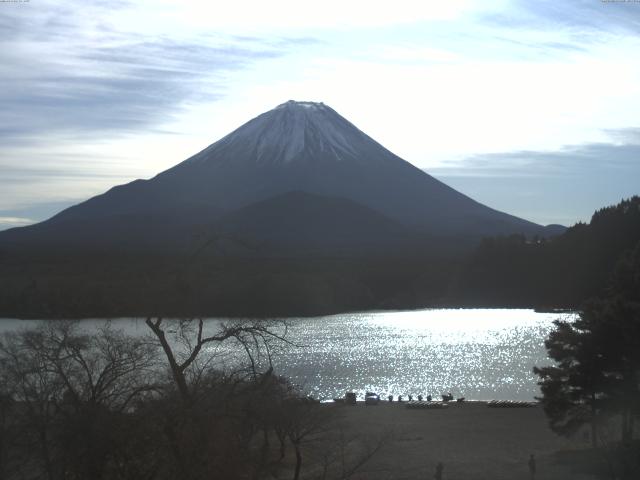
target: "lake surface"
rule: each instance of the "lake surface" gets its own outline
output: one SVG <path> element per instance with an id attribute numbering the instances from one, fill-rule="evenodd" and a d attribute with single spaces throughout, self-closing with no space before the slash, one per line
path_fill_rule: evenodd
<path id="1" fill-rule="evenodd" d="M 365 391 L 374 391 L 383 396 L 430 394 L 437 396 L 444 392 L 476 400 L 502 399 L 531 400 L 540 393 L 531 367 L 549 364 L 543 341 L 553 327 L 552 321 L 560 317 L 569 318 L 566 314 L 535 312 L 531 310 L 497 309 L 443 309 L 431 310 L 354 313 L 311 318 L 289 318 L 287 338 L 297 345 L 284 348 L 274 359 L 275 372 L 286 376 L 316 398 L 325 400 L 344 395 L 345 391 L 356 391 L 362 397 Z M 142 320 L 119 319 L 111 322 L 114 326 L 136 335 L 148 333 Z M 0 320 L 0 332 L 38 323 L 36 321 Z M 82 323 L 89 329 L 101 324 L 102 320 L 86 320 Z M 210 319 L 209 327 L 214 328 L 218 321 Z"/>

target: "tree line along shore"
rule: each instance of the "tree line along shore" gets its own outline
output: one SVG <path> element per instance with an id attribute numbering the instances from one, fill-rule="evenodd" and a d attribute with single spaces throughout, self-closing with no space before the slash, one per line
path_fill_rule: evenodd
<path id="1" fill-rule="evenodd" d="M 579 223 L 553 238 L 526 237 L 521 235 L 486 238 L 474 248 L 467 242 L 448 241 L 445 249 L 441 244 L 427 242 L 418 250 L 372 254 L 263 256 L 237 252 L 221 239 L 207 243 L 201 248 L 178 255 L 154 251 L 87 251 L 0 245 L 0 316 L 7 318 L 107 318 L 154 315 L 170 317 L 197 316 L 233 316 L 237 317 L 312 316 L 351 311 L 450 307 L 580 309 L 585 300 L 604 293 L 616 264 L 625 254 L 640 245 L 640 197 L 634 197 L 595 212 L 589 224 Z"/>

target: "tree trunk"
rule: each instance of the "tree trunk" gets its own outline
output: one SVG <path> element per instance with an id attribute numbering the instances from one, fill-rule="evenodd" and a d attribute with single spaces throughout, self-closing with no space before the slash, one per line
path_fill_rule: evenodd
<path id="1" fill-rule="evenodd" d="M 631 441 L 632 426 L 631 421 L 631 416 L 629 408 L 624 407 L 622 413 L 622 437 L 621 439 L 623 444 L 626 445 Z"/>
<path id="2" fill-rule="evenodd" d="M 46 431 L 40 431 L 41 450 L 44 464 L 48 479 L 52 480 L 56 477 L 54 477 L 53 467 L 48 446 L 48 440 L 47 436 Z"/>
<path id="3" fill-rule="evenodd" d="M 285 435 L 280 432 L 280 431 L 276 430 L 276 434 L 278 438 L 280 446 L 280 455 L 279 460 L 280 460 L 284 459 L 286 452 L 286 445 L 285 443 L 286 439 Z"/>
<path id="4" fill-rule="evenodd" d="M 157 337 L 166 356 L 171 370 L 172 375 L 177 386 L 181 397 L 185 403 L 189 403 L 190 399 L 190 394 L 184 373 L 184 369 L 177 363 L 175 356 L 167 340 L 164 332 L 160 327 L 160 319 L 156 324 L 148 317 L 145 323 L 146 323 Z"/>
<path id="5" fill-rule="evenodd" d="M 169 419 L 164 426 L 163 431 L 168 442 L 169 448 L 173 456 L 176 463 L 178 469 L 183 477 L 181 478 L 191 478 L 191 475 L 186 463 L 182 454 L 181 447 L 179 441 L 178 441 L 176 432 L 173 426 L 169 423 Z"/>
<path id="6" fill-rule="evenodd" d="M 269 437 L 267 428 L 265 427 L 263 430 L 263 443 L 261 447 L 259 464 L 257 466 L 254 471 L 254 475 L 253 476 L 254 480 L 258 480 L 261 476 L 262 471 L 267 463 L 269 454 Z"/>
<path id="7" fill-rule="evenodd" d="M 0 435 L 0 480 L 4 480 L 5 478 L 5 453 L 4 434 L 4 430 Z"/>
<path id="8" fill-rule="evenodd" d="M 295 449 L 296 461 L 295 470 L 293 480 L 299 480 L 299 477 L 301 469 L 302 459 L 302 455 L 300 449 L 299 444 L 295 443 L 294 445 Z"/>
<path id="9" fill-rule="evenodd" d="M 596 400 L 595 399 L 595 394 L 592 394 L 591 399 L 591 415 L 592 413 L 591 422 L 591 437 L 592 447 L 594 450 L 598 448 L 597 437 L 597 421 L 596 416 L 597 414 L 595 404 Z"/>

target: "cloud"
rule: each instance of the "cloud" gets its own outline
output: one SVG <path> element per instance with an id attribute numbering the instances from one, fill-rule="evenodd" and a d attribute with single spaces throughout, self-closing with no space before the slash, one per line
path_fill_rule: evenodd
<path id="1" fill-rule="evenodd" d="M 640 129 L 628 128 L 606 132 L 617 143 L 595 143 L 566 147 L 557 151 L 519 151 L 471 156 L 461 161 L 427 171 L 451 186 L 492 207 L 512 213 L 543 224 L 553 223 L 572 224 L 579 220 L 587 222 L 596 209 L 619 202 L 623 198 L 640 194 L 640 185 L 637 180 L 640 176 Z"/>
<path id="2" fill-rule="evenodd" d="M 154 7 L 171 13 L 173 19 L 192 28 L 200 28 L 205 27 L 220 30 L 247 30 L 273 33 L 284 29 L 291 30 L 299 30 L 373 28 L 412 23 L 418 21 L 444 21 L 456 19 L 475 8 L 481 3 L 477 0 L 449 0 L 445 1 L 397 0 L 392 3 L 376 0 L 326 0 L 321 3 L 310 3 L 297 0 L 277 0 L 268 2 L 256 0 L 237 0 L 225 3 L 223 7 L 216 3 L 204 0 L 185 0 L 178 2 L 153 0 Z"/>
<path id="3" fill-rule="evenodd" d="M 640 129 L 628 128 L 606 131 L 610 137 L 624 143 L 595 143 L 566 147 L 557 151 L 519 151 L 478 155 L 470 156 L 460 163 L 450 162 L 448 167 L 442 167 L 437 170 L 450 176 L 528 177 L 545 176 L 571 177 L 582 172 L 594 175 L 614 171 L 638 172 L 640 179 Z"/>
<path id="4" fill-rule="evenodd" d="M 34 203 L 25 208 L 12 209 L 6 210 L 0 208 L 0 230 L 32 224 L 54 216 L 55 214 L 77 202 L 68 201 L 55 201 L 40 203 Z"/>
<path id="5" fill-rule="evenodd" d="M 138 164 L 110 153 L 107 145 L 102 145 L 102 152 L 97 148 L 69 147 L 61 149 L 26 145 L 12 148 L 4 147 L 0 160 L 0 216 L 27 217 L 42 221 L 63 208 L 102 192 L 117 184 L 126 183 L 136 178 L 147 176 L 143 168 Z"/>
<path id="6" fill-rule="evenodd" d="M 0 230 L 2 230 L 10 228 L 23 226 L 31 224 L 36 222 L 33 220 L 28 218 L 16 217 L 10 217 L 0 216 Z"/>
<path id="7" fill-rule="evenodd" d="M 227 73 L 247 67 L 255 61 L 283 56 L 289 49 L 312 44 L 313 38 L 301 37 L 278 39 L 268 42 L 211 35 L 196 38 L 175 38 L 167 34 L 154 34 L 123 31 L 108 19 L 128 4 L 124 2 L 102 2 L 90 5 L 73 2 L 64 5 L 31 3 L 22 8 L 8 10 L 4 5 L 0 25 L 0 74 L 4 80 L 0 94 L 0 139 L 4 145 L 51 133 L 124 134 L 168 123 L 190 102 L 214 101 L 225 93 Z"/>
<path id="8" fill-rule="evenodd" d="M 511 0 L 508 10 L 498 13 L 493 13 L 484 18 L 497 24 L 515 26 L 533 26 L 546 29 L 567 28 L 577 33 L 612 32 L 621 32 L 637 34 L 640 28 L 640 3 L 633 1 L 607 0 L 574 0 L 567 2 L 548 0 Z M 591 37 L 595 42 L 597 37 Z"/>

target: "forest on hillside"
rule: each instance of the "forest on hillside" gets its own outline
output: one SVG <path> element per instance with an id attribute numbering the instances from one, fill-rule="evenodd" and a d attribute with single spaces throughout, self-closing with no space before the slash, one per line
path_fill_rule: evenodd
<path id="1" fill-rule="evenodd" d="M 0 316 L 22 318 L 68 318 L 160 315 L 169 316 L 284 316 L 317 315 L 369 309 L 409 309 L 427 307 L 505 307 L 574 309 L 604 289 L 618 260 L 627 252 L 640 247 L 640 197 L 634 197 L 595 212 L 589 224 L 579 223 L 554 238 L 529 238 L 517 235 L 484 239 L 476 249 L 465 254 L 454 251 L 443 252 L 427 247 L 419 253 L 362 254 L 356 257 L 324 255 L 265 257 L 228 252 L 216 247 L 203 249 L 192 255 L 169 256 L 156 253 L 51 251 L 0 251 Z"/>
<path id="2" fill-rule="evenodd" d="M 595 212 L 588 224 L 579 223 L 566 230 L 563 234 L 550 239 L 538 238 L 529 239 L 518 235 L 484 239 L 474 253 L 465 261 L 455 279 L 453 287 L 454 297 L 460 304 L 480 306 L 534 306 L 540 308 L 577 308 L 587 299 L 603 293 L 618 261 L 631 251 L 640 248 L 640 197 L 635 196 L 616 205 L 603 208 Z"/>

